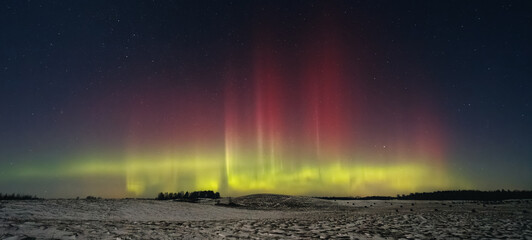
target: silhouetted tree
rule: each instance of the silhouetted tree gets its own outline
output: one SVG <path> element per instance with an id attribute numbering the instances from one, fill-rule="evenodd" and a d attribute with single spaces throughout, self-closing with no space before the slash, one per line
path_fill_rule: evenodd
<path id="1" fill-rule="evenodd" d="M 200 194 L 199 192 L 193 192 L 189 195 L 188 199 L 194 200 L 198 198 L 199 198 Z"/>
<path id="2" fill-rule="evenodd" d="M 160 192 L 157 197 L 157 200 L 164 200 L 165 198 L 164 199 L 164 194 L 161 192 Z"/>

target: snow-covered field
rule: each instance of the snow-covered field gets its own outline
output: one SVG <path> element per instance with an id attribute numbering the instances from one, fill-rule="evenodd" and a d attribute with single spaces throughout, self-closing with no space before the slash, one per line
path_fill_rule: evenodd
<path id="1" fill-rule="evenodd" d="M 0 239 L 28 239 L 37 238 L 72 239 L 194 239 L 229 238 L 281 239 L 300 238 L 387 239 L 464 239 L 532 239 L 532 200 L 511 200 L 494 203 L 488 203 L 464 201 L 338 201 L 276 195 L 251 195 L 230 200 L 239 207 L 216 206 L 214 201 L 206 200 L 199 203 L 147 200 L 56 200 L 0 201 Z M 222 199 L 222 203 L 228 203 L 229 199 Z"/>

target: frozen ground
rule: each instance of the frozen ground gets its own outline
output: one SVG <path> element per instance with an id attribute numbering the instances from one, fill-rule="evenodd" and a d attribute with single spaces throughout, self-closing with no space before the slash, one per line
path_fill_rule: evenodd
<path id="1" fill-rule="evenodd" d="M 58 200 L 0 201 L 0 239 L 30 239 L 34 238 L 75 239 L 195 239 L 230 238 L 280 239 L 303 238 L 386 239 L 509 239 L 532 239 L 532 200 L 511 200 L 494 203 L 487 203 L 463 201 L 346 201 L 321 200 L 305 197 L 294 197 L 278 195 L 251 195 L 230 200 L 239 207 L 216 206 L 212 200 L 199 203 L 147 200 Z M 221 203 L 228 203 L 230 199 L 223 199 Z"/>

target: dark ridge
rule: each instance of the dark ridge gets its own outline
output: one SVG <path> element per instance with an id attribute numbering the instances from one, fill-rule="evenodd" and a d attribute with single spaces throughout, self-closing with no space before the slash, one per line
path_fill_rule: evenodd
<path id="1" fill-rule="evenodd" d="M 38 200 L 37 196 L 33 195 L 29 195 L 13 194 L 15 193 L 9 194 L 4 194 L 0 193 L 0 200 Z"/>
<path id="2" fill-rule="evenodd" d="M 412 193 L 408 195 L 398 195 L 396 199 L 403 200 L 468 200 L 491 201 L 496 201 L 512 199 L 532 199 L 532 191 L 523 191 L 515 190 L 513 191 L 507 190 L 485 191 L 473 190 L 458 190 L 454 191 L 438 191 L 434 192 Z"/>
<path id="3" fill-rule="evenodd" d="M 411 193 L 407 195 L 397 195 L 397 197 L 383 196 L 352 197 L 317 197 L 315 198 L 330 200 L 404 200 L 466 200 L 489 201 L 496 201 L 512 199 L 532 199 L 532 191 L 524 191 L 516 190 L 512 191 L 508 190 L 483 191 L 475 190 L 451 190 L 449 191 L 437 191 L 433 192 Z"/>

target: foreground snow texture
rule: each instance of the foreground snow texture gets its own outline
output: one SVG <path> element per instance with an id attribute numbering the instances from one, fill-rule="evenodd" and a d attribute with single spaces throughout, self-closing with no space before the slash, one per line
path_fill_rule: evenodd
<path id="1" fill-rule="evenodd" d="M 453 239 L 469 238 L 476 239 L 495 239 L 499 238 L 532 239 L 532 200 L 512 200 L 495 203 L 486 203 L 462 201 L 338 201 L 276 195 L 253 195 L 231 199 L 239 207 L 216 206 L 214 201 L 206 200 L 199 203 L 147 200 L 47 200 L 25 201 L 0 201 L 0 239 L 50 238 L 69 239 L 200 239 L 225 238 L 283 239 L 302 238 L 383 239 Z M 222 203 L 228 203 L 230 199 L 222 199 Z"/>

